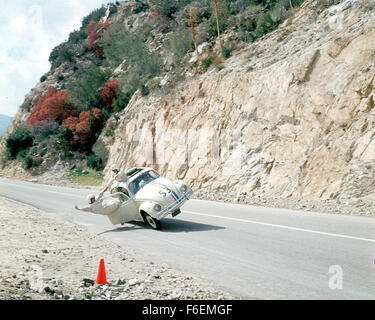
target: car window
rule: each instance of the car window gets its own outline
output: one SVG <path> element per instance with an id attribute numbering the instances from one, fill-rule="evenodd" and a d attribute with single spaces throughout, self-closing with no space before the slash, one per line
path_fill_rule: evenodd
<path id="1" fill-rule="evenodd" d="M 150 175 L 152 177 L 156 179 L 160 177 L 160 175 L 155 171 L 152 170 L 148 172 Z"/>
<path id="2" fill-rule="evenodd" d="M 129 183 L 128 187 L 131 193 L 134 195 L 142 188 L 149 183 L 160 177 L 160 175 L 156 172 L 152 170 L 142 174 L 142 175 L 138 177 L 130 183 Z"/>

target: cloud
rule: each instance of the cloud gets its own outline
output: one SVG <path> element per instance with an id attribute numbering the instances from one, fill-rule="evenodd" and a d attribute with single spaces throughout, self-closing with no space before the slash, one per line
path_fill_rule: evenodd
<path id="1" fill-rule="evenodd" d="M 35 85 L 43 74 L 49 70 L 50 66 L 48 60 L 51 50 L 56 46 L 67 39 L 71 31 L 80 28 L 82 19 L 93 10 L 113 1 L 93 0 L 19 0 L 5 2 L 0 13 L 0 114 L 14 115 L 23 101 L 25 96 Z"/>

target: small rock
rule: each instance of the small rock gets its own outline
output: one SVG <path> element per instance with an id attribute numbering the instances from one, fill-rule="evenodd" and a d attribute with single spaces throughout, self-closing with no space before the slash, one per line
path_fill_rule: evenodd
<path id="1" fill-rule="evenodd" d="M 139 283 L 139 280 L 135 279 L 130 279 L 128 283 L 129 283 L 130 286 L 133 286 Z"/>
<path id="2" fill-rule="evenodd" d="M 52 295 L 56 292 L 54 290 L 48 287 L 46 287 L 44 288 L 44 292 L 45 292 Z"/>
<path id="3" fill-rule="evenodd" d="M 89 286 L 93 286 L 94 285 L 94 281 L 90 279 L 86 279 L 86 278 L 82 280 L 83 284 L 87 287 Z"/>
<path id="4" fill-rule="evenodd" d="M 116 284 L 117 285 L 122 285 L 126 284 L 126 281 L 122 279 L 119 279 Z"/>
<path id="5" fill-rule="evenodd" d="M 169 298 L 173 300 L 179 299 L 181 295 L 181 293 L 179 293 L 173 292 L 170 296 L 169 294 Z"/>

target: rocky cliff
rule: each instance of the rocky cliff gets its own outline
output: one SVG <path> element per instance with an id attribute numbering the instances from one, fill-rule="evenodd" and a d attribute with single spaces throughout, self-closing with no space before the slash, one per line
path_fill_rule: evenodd
<path id="1" fill-rule="evenodd" d="M 126 168 L 137 166 L 152 166 L 170 178 L 178 177 L 192 183 L 193 189 L 207 191 L 211 193 L 244 194 L 279 197 L 336 199 L 367 197 L 375 198 L 375 110 L 374 106 L 375 48 L 375 17 L 368 1 L 349 1 L 322 10 L 318 1 L 308 1 L 277 30 L 247 46 L 227 60 L 220 71 L 213 69 L 205 74 L 185 82 L 169 92 L 160 92 L 147 97 L 135 95 L 126 111 L 122 113 L 113 138 L 101 137 L 95 147 L 103 153 L 107 152 L 108 164 L 117 163 Z"/>

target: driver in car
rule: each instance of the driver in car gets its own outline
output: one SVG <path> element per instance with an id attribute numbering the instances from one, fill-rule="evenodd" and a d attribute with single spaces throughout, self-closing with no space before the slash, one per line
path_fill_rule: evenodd
<path id="1" fill-rule="evenodd" d="M 150 172 L 148 172 L 144 174 L 141 181 L 139 183 L 139 188 L 142 188 L 147 184 L 153 180 L 153 179 L 149 173 Z"/>

